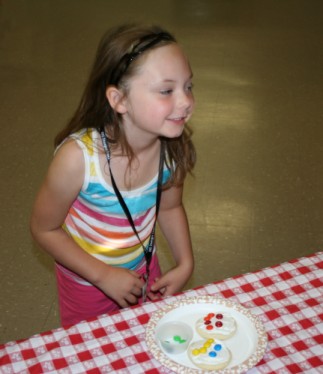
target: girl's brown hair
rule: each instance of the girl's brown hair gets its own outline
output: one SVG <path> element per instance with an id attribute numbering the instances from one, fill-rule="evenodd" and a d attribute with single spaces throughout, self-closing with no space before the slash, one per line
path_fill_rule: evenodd
<path id="1" fill-rule="evenodd" d="M 97 50 L 96 56 L 84 92 L 77 109 L 65 128 L 57 134 L 54 143 L 56 147 L 72 133 L 85 128 L 92 128 L 99 129 L 104 125 L 111 142 L 120 145 L 123 152 L 129 159 L 130 164 L 134 157 L 123 130 L 121 115 L 115 112 L 110 105 L 106 97 L 106 89 L 110 84 L 122 88 L 126 93 L 127 81 L 136 71 L 140 62 L 138 56 L 148 50 L 172 43 L 176 43 L 174 36 L 156 25 L 148 27 L 135 25 L 123 25 L 123 26 L 111 29 L 103 36 Z M 191 139 L 192 131 L 187 125 L 181 136 L 173 139 L 161 138 L 165 146 L 167 157 L 167 165 L 171 172 L 171 176 L 167 186 L 182 184 L 187 173 L 192 171 L 196 161 L 195 149 Z"/>

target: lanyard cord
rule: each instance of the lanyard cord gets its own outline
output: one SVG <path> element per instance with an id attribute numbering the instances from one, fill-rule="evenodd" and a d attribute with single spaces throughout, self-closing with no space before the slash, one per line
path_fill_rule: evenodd
<path id="1" fill-rule="evenodd" d="M 154 247 L 155 237 L 155 230 L 156 224 L 159 208 L 162 189 L 163 168 L 164 164 L 164 148 L 162 141 L 161 146 L 159 168 L 157 187 L 156 202 L 156 211 L 155 220 L 152 231 L 150 235 L 149 242 L 147 246 L 145 246 L 139 236 L 134 223 L 130 212 L 117 186 L 112 173 L 110 162 L 111 158 L 111 154 L 110 149 L 108 143 L 108 139 L 105 132 L 104 127 L 101 127 L 99 131 L 101 136 L 102 142 L 108 163 L 112 185 L 119 202 L 122 207 L 133 230 L 143 248 L 146 261 L 146 277 L 149 278 L 149 268 L 151 260 Z"/>

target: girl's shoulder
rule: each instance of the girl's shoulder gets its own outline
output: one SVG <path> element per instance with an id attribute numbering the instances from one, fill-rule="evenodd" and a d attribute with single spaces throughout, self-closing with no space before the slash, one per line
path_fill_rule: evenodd
<path id="1" fill-rule="evenodd" d="M 62 144 L 56 151 L 54 156 L 49 166 L 47 174 L 47 179 L 52 185 L 53 189 L 58 188 L 62 189 L 67 189 L 75 191 L 79 191 L 82 185 L 84 176 L 84 158 L 81 150 L 74 140 L 70 139 Z"/>
<path id="2" fill-rule="evenodd" d="M 64 140 L 55 150 L 55 154 L 62 148 L 66 148 L 67 144 L 73 143 L 77 145 L 83 152 L 91 156 L 95 153 L 95 151 L 98 147 L 98 140 L 97 142 L 98 132 L 93 128 L 86 128 L 77 131 L 71 134 L 66 138 Z M 72 148 L 70 145 L 68 148 Z"/>
<path id="3" fill-rule="evenodd" d="M 70 135 L 68 139 L 74 139 L 79 146 L 84 150 L 86 150 L 89 154 L 93 154 L 97 146 L 97 138 L 98 132 L 93 128 L 85 128 L 87 129 L 82 129 Z"/>
<path id="4" fill-rule="evenodd" d="M 54 160 L 57 160 L 63 163 L 70 164 L 76 163 L 74 162 L 78 160 L 78 159 L 83 158 L 82 155 L 83 152 L 79 145 L 78 145 L 76 140 L 72 138 L 68 138 L 63 142 L 56 148 L 54 156 Z"/>

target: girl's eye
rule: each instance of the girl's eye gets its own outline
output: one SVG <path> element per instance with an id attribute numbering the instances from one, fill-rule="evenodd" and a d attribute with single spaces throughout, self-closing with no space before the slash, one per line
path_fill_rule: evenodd
<path id="1" fill-rule="evenodd" d="M 162 90 L 159 92 L 163 95 L 169 95 L 174 91 L 172 89 L 168 89 L 166 90 Z"/>
<path id="2" fill-rule="evenodd" d="M 192 91 L 194 86 L 193 83 L 192 83 L 188 85 L 187 88 L 188 91 Z"/>

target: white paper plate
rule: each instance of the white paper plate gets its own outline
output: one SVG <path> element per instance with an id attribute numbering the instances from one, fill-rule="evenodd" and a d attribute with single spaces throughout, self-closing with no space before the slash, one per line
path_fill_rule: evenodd
<path id="1" fill-rule="evenodd" d="M 196 367 L 190 360 L 186 352 L 175 355 L 170 355 L 163 350 L 157 341 L 156 336 L 156 332 L 160 325 L 169 321 L 181 321 L 190 325 L 195 330 L 195 322 L 201 317 L 211 312 L 218 311 L 229 312 L 232 317 L 236 320 L 237 326 L 237 330 L 234 336 L 224 341 L 226 345 L 232 353 L 232 359 L 229 365 L 224 369 L 215 372 L 217 373 L 230 374 L 235 374 L 242 373 L 255 366 L 263 356 L 267 345 L 267 335 L 260 320 L 247 309 L 238 304 L 226 299 L 217 298 L 212 296 L 200 296 L 202 297 L 184 298 L 158 311 L 153 313 L 147 325 L 146 332 L 146 340 L 148 348 L 155 358 L 164 366 L 177 373 L 185 374 L 190 373 L 203 373 L 206 371 Z M 193 341 L 202 339 L 197 332 L 194 331 Z"/>

